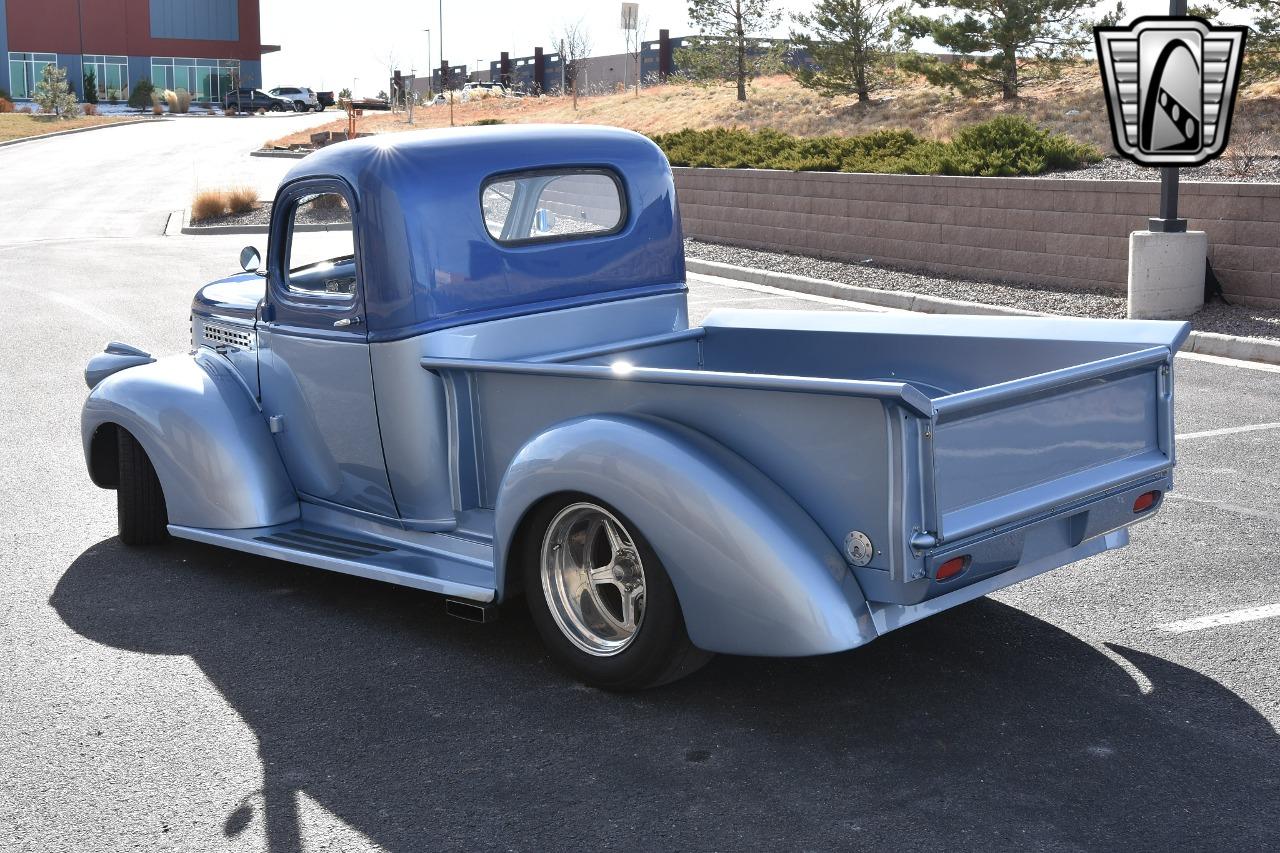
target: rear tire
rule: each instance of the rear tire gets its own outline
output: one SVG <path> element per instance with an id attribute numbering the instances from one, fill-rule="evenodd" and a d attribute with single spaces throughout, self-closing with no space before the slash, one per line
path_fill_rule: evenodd
<path id="1" fill-rule="evenodd" d="M 637 527 L 603 502 L 585 495 L 567 495 L 545 502 L 534 511 L 524 528 L 521 546 L 525 591 L 534 623 L 554 660 L 583 682 L 606 690 L 636 691 L 669 683 L 694 672 L 714 656 L 694 646 L 689 639 L 676 592 L 664 567 Z M 608 568 L 621 565 L 620 575 L 611 581 Z"/>
<path id="2" fill-rule="evenodd" d="M 117 431 L 119 470 L 117 494 L 118 532 L 122 543 L 131 546 L 143 546 L 157 544 L 168 539 L 167 524 L 167 510 L 162 489 L 154 469 L 144 450 L 134 437 L 123 429 Z"/>

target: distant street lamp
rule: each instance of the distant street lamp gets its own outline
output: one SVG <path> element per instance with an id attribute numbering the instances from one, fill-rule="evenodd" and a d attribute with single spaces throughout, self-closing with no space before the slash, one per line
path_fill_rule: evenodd
<path id="1" fill-rule="evenodd" d="M 427 68 L 430 70 L 434 69 L 431 42 L 431 29 L 427 27 L 424 31 L 427 35 L 427 45 L 428 57 Z M 428 99 L 433 98 L 434 94 L 433 87 L 433 83 L 434 73 L 428 74 Z"/>

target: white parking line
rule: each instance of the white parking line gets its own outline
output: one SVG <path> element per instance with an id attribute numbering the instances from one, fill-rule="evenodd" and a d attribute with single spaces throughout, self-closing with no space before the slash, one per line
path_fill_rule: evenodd
<path id="1" fill-rule="evenodd" d="M 699 273 L 687 273 L 685 277 L 689 280 L 701 280 L 707 283 L 744 290 L 791 298 L 797 300 L 841 306 L 849 310 L 876 313 L 906 313 L 898 309 L 858 302 L 846 299 L 813 295 L 779 288 Z"/>
<path id="2" fill-rule="evenodd" d="M 1179 441 L 1198 438 L 1276 429 L 1280 429 L 1280 422 L 1267 423 L 1224 428 L 1179 434 L 1175 437 Z"/>
<path id="3" fill-rule="evenodd" d="M 1178 621 L 1158 625 L 1157 630 L 1173 633 L 1182 633 L 1270 618 L 1280 617 L 1280 603 L 1276 603 Z"/>

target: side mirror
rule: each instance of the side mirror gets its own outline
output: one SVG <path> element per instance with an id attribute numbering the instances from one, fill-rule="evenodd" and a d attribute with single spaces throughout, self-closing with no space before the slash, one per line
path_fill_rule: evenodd
<path id="1" fill-rule="evenodd" d="M 549 234 L 555 226 L 556 222 L 556 215 L 547 208 L 538 208 L 535 215 L 535 230 L 540 234 Z"/>
<path id="2" fill-rule="evenodd" d="M 246 272 L 256 273 L 260 269 L 261 263 L 261 258 L 257 249 L 252 246 L 247 246 L 242 249 L 239 259 L 242 269 Z"/>

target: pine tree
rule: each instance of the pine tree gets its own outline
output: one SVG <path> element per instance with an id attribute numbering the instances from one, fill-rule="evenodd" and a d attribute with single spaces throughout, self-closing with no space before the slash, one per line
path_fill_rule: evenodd
<path id="1" fill-rule="evenodd" d="M 1078 56 L 1091 40 L 1088 29 L 1081 24 L 1088 18 L 1094 5 L 1093 0 L 916 0 L 923 9 L 946 9 L 956 14 L 942 14 L 936 17 L 906 14 L 901 19 L 904 33 L 911 38 L 928 37 L 943 48 L 961 55 L 962 60 L 948 62 L 933 56 L 917 54 L 904 59 L 903 68 L 923 74 L 932 84 L 948 86 L 968 95 L 998 90 L 1005 101 L 1017 98 L 1021 86 L 1057 76 L 1064 61 Z"/>
<path id="2" fill-rule="evenodd" d="M 746 101 L 746 84 L 760 74 L 780 67 L 781 45 L 773 45 L 764 51 L 755 47 L 754 40 L 767 36 L 781 21 L 781 12 L 774 7 L 774 0 L 689 0 L 689 19 L 699 32 L 689 46 L 681 49 L 679 64 L 697 80 L 727 79 L 736 82 L 738 101 Z"/>
<path id="3" fill-rule="evenodd" d="M 98 91 L 98 87 L 95 69 L 91 67 L 83 76 L 84 92 L 84 102 L 90 104 L 96 104 L 99 102 Z"/>
<path id="4" fill-rule="evenodd" d="M 41 79 L 36 85 L 33 94 L 33 99 L 39 106 L 43 112 L 50 113 L 60 118 L 68 118 L 79 114 L 77 98 L 69 88 L 66 69 L 50 62 L 44 66 Z"/>
<path id="5" fill-rule="evenodd" d="M 889 57 L 893 36 L 892 10 L 898 5 L 891 0 L 818 0 L 811 13 L 794 15 L 794 22 L 811 33 L 792 33 L 792 45 L 807 52 L 816 67 L 801 66 L 790 73 L 803 85 L 829 95 L 857 94 L 859 102 L 869 102 L 871 90 L 880 80 L 885 61 Z"/>

